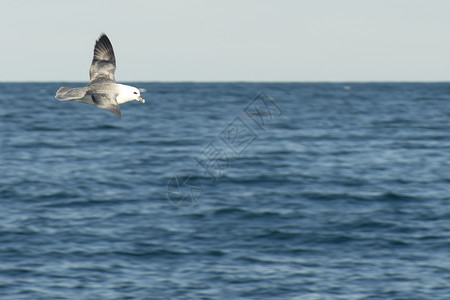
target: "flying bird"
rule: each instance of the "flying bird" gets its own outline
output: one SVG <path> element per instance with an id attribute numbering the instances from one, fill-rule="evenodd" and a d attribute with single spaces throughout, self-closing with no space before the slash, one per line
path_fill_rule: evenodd
<path id="1" fill-rule="evenodd" d="M 85 103 L 95 105 L 99 108 L 109 111 L 121 118 L 121 111 L 119 105 L 127 102 L 136 100 L 145 103 L 145 100 L 141 97 L 139 89 L 131 86 L 116 83 L 114 75 L 116 67 L 116 61 L 112 45 L 106 34 L 102 34 L 96 42 L 94 49 L 93 59 L 89 71 L 90 77 L 90 81 L 87 87 L 76 88 L 66 87 L 61 87 L 57 92 L 55 98 L 61 101 L 71 100 Z"/>

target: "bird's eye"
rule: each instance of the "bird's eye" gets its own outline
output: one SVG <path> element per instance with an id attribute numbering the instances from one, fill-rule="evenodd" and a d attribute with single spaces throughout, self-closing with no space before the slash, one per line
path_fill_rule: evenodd
<path id="1" fill-rule="evenodd" d="M 136 92 L 134 92 L 134 94 L 139 94 Z"/>

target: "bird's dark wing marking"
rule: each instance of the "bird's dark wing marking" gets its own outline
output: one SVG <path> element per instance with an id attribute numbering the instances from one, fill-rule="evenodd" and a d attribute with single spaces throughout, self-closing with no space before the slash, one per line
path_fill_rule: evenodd
<path id="1" fill-rule="evenodd" d="M 119 117 L 121 117 L 121 113 L 120 108 L 116 100 L 117 95 L 113 94 L 91 94 L 92 101 L 93 101 L 96 106 L 102 109 L 109 111 L 113 113 Z"/>

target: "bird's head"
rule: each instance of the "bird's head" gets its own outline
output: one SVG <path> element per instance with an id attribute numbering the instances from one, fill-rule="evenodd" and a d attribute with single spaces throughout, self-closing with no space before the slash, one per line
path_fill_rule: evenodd
<path id="1" fill-rule="evenodd" d="M 140 93 L 139 89 L 135 88 L 134 87 L 132 91 L 133 95 L 133 100 L 139 101 L 143 103 L 145 103 L 145 101 L 140 94 Z"/>
<path id="2" fill-rule="evenodd" d="M 131 86 L 124 85 L 120 85 L 120 92 L 117 98 L 119 104 L 135 100 L 140 102 L 145 103 L 145 101 L 142 97 L 140 93 L 139 89 L 136 88 Z"/>

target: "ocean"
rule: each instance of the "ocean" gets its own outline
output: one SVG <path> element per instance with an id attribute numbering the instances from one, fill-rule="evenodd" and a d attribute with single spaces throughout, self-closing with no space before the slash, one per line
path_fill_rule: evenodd
<path id="1" fill-rule="evenodd" d="M 130 84 L 141 89 L 146 103 L 131 102 L 121 105 L 122 119 L 96 107 L 76 102 L 59 102 L 53 97 L 60 86 L 82 86 L 86 83 L 0 83 L 0 299 L 356 299 L 450 299 L 450 83 L 190 83 L 138 82 Z"/>

